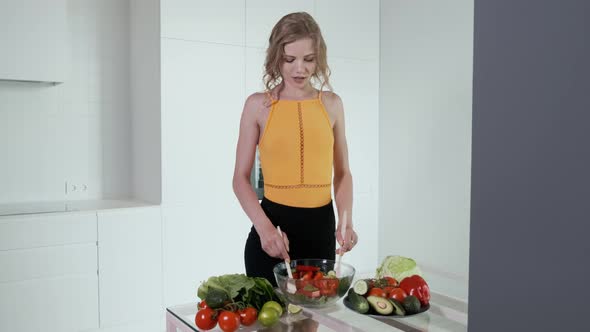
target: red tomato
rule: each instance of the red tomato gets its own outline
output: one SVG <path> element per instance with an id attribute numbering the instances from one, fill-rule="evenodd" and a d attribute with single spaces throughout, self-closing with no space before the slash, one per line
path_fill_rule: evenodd
<path id="1" fill-rule="evenodd" d="M 198 311 L 195 317 L 195 323 L 198 328 L 204 330 L 209 330 L 214 328 L 217 324 L 217 322 L 215 318 L 215 312 L 210 308 L 203 308 Z"/>
<path id="2" fill-rule="evenodd" d="M 393 287 L 397 287 L 399 286 L 399 282 L 394 278 L 389 276 L 384 276 L 386 277 L 381 278 L 387 280 L 388 287 L 389 286 Z"/>
<path id="3" fill-rule="evenodd" d="M 313 279 L 313 275 L 314 275 L 313 271 L 309 271 L 305 273 L 302 278 L 304 280 L 311 280 Z"/>
<path id="4" fill-rule="evenodd" d="M 396 288 L 395 287 L 389 286 L 385 287 L 383 287 L 383 289 L 385 292 L 388 297 L 391 292 L 392 291 Z"/>
<path id="5" fill-rule="evenodd" d="M 253 307 L 246 307 L 248 308 L 243 309 L 238 312 L 240 316 L 240 321 L 242 325 L 249 326 L 253 324 L 257 319 L 257 310 Z"/>
<path id="6" fill-rule="evenodd" d="M 204 299 L 203 301 L 199 302 L 198 305 L 198 309 L 201 309 L 208 308 L 208 306 L 206 302 L 205 301 Z"/>
<path id="7" fill-rule="evenodd" d="M 322 272 L 321 271 L 317 271 L 313 277 L 313 280 L 319 280 L 323 279 L 324 276 Z"/>
<path id="8" fill-rule="evenodd" d="M 239 328 L 240 324 L 240 316 L 237 314 L 233 312 L 229 311 L 222 311 L 219 316 L 218 319 L 218 324 L 222 331 L 227 332 L 233 332 L 237 330 Z"/>
<path id="9" fill-rule="evenodd" d="M 386 298 L 387 296 L 387 295 L 383 289 L 376 287 L 372 288 L 371 288 L 368 293 L 367 296 L 376 296 Z"/>
<path id="10" fill-rule="evenodd" d="M 403 289 L 399 288 L 394 288 L 388 295 L 388 297 L 396 300 L 400 302 L 402 302 L 407 296 L 407 294 Z"/>

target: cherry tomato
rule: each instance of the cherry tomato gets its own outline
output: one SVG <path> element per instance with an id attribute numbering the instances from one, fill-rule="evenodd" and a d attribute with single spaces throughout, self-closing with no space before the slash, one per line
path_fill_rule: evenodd
<path id="1" fill-rule="evenodd" d="M 257 310 L 253 307 L 248 307 L 239 311 L 240 321 L 242 325 L 249 326 L 251 325 L 256 321 L 258 313 Z"/>
<path id="2" fill-rule="evenodd" d="M 204 299 L 203 301 L 199 302 L 198 305 L 198 309 L 201 309 L 208 308 L 208 306 L 206 302 L 205 301 Z"/>
<path id="3" fill-rule="evenodd" d="M 195 323 L 199 329 L 205 330 L 209 330 L 214 328 L 217 324 L 217 322 L 215 318 L 215 311 L 214 311 L 210 308 L 203 308 L 205 309 L 200 309 L 197 313 L 195 317 Z"/>
<path id="4" fill-rule="evenodd" d="M 388 296 L 382 288 L 375 287 L 370 289 L 367 296 L 376 296 L 380 297 L 385 298 Z"/>
<path id="5" fill-rule="evenodd" d="M 309 271 L 305 273 L 302 278 L 304 280 L 312 280 L 313 278 L 314 273 L 313 271 Z"/>
<path id="6" fill-rule="evenodd" d="M 240 324 L 240 316 L 237 314 L 233 312 L 229 311 L 222 311 L 219 316 L 218 319 L 218 324 L 222 331 L 227 332 L 233 332 L 237 330 L 239 328 Z"/>
<path id="7" fill-rule="evenodd" d="M 394 288 L 388 295 L 388 297 L 396 300 L 400 302 L 402 302 L 407 296 L 407 294 L 403 289 L 399 288 Z"/>

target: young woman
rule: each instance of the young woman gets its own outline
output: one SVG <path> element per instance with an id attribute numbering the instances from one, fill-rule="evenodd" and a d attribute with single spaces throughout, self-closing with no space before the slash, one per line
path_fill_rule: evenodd
<path id="1" fill-rule="evenodd" d="M 336 240 L 340 245 L 339 251 L 348 252 L 359 241 L 352 222 L 352 177 L 349 167 L 343 107 L 340 97 L 333 92 L 323 91 L 324 87 L 330 88 L 326 46 L 318 25 L 308 13 L 300 12 L 286 15 L 273 27 L 266 56 L 264 81 L 267 91 L 250 95 L 246 100 L 241 119 L 233 183 L 234 191 L 243 209 L 253 224 L 245 246 L 245 262 L 247 275 L 264 277 L 276 286 L 272 268 L 284 259 L 315 258 L 334 259 L 336 252 Z M 260 203 L 250 183 L 250 174 L 258 145 L 264 182 L 264 197 Z M 332 183 L 339 217 L 337 228 L 332 203 Z M 343 215 L 347 215 L 344 236 L 341 235 Z M 282 237 L 277 230 L 278 225 L 283 233 Z M 319 84 L 319 89 L 314 88 L 314 84 Z"/>

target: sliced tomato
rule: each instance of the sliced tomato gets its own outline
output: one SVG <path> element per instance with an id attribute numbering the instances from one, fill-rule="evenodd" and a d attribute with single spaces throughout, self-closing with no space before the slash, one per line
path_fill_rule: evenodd
<path id="1" fill-rule="evenodd" d="M 320 270 L 320 267 L 314 266 L 301 265 L 297 265 L 296 268 L 297 271 L 303 272 L 307 272 L 312 271 L 310 272 L 315 272 Z"/>
<path id="2" fill-rule="evenodd" d="M 315 281 L 315 286 L 319 289 L 320 293 L 320 295 L 331 296 L 335 296 L 338 290 L 339 284 L 339 280 L 335 278 L 323 278 L 323 279 Z"/>
<path id="3" fill-rule="evenodd" d="M 308 284 L 313 284 L 312 280 L 298 279 L 296 281 L 296 289 L 298 290 L 303 288 Z"/>
<path id="4" fill-rule="evenodd" d="M 303 288 L 297 290 L 297 293 L 301 294 L 307 297 L 314 298 L 320 297 L 321 296 L 321 292 L 319 289 L 315 288 L 309 289 Z"/>
<path id="5" fill-rule="evenodd" d="M 313 277 L 313 280 L 320 280 L 324 278 L 324 274 L 320 271 L 317 271 Z"/>

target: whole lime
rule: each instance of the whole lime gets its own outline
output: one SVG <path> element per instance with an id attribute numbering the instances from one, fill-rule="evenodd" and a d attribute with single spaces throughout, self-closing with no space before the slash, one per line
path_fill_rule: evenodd
<path id="1" fill-rule="evenodd" d="M 263 326 L 267 327 L 271 326 L 275 324 L 279 321 L 279 317 L 280 317 L 278 313 L 275 309 L 268 307 L 270 308 L 262 308 L 258 315 L 258 320 Z"/>
<path id="2" fill-rule="evenodd" d="M 283 308 L 281 304 L 275 301 L 271 301 L 273 300 L 265 302 L 261 309 L 262 310 L 266 309 L 264 308 L 269 308 L 273 309 L 277 311 L 279 317 L 282 316 L 283 312 Z"/>

